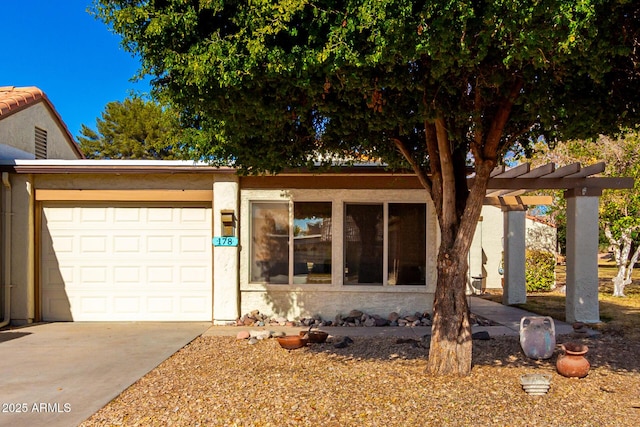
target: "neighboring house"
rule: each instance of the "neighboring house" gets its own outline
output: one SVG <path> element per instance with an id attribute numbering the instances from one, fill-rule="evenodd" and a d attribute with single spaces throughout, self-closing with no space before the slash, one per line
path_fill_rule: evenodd
<path id="1" fill-rule="evenodd" d="M 42 91 L 35 87 L 21 87 L 5 86 L 0 88 L 0 159 L 76 159 L 84 157 L 69 131 L 50 101 Z"/>

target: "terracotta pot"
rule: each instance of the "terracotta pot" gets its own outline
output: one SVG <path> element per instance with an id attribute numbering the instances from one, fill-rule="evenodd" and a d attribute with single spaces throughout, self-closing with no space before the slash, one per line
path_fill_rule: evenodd
<path id="1" fill-rule="evenodd" d="M 308 331 L 304 330 L 306 331 L 300 331 L 299 334 L 302 338 L 306 335 L 308 335 L 309 342 L 312 343 L 324 343 L 328 337 L 328 333 L 323 331 Z"/>
<path id="2" fill-rule="evenodd" d="M 556 366 L 558 373 L 566 377 L 574 377 L 581 378 L 587 376 L 590 368 L 590 364 L 584 356 L 588 351 L 588 347 L 585 345 L 573 342 L 569 342 L 560 346 L 563 350 L 563 354 L 559 355 L 556 364 Z"/>
<path id="3" fill-rule="evenodd" d="M 300 336 L 292 335 L 282 337 L 278 337 L 277 339 L 281 347 L 289 350 L 294 349 L 300 348 L 307 345 L 308 339 Z"/>

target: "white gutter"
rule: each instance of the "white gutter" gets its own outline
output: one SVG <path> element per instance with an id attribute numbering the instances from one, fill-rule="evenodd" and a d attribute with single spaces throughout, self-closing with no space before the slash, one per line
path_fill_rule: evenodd
<path id="1" fill-rule="evenodd" d="M 10 294 L 11 268 L 11 227 L 12 205 L 12 199 L 11 186 L 8 172 L 2 172 L 2 182 L 5 188 L 5 203 L 3 215 L 4 215 L 4 251 L 3 269 L 4 277 L 3 281 L 4 291 L 4 318 L 0 324 L 0 328 L 7 326 L 10 322 L 11 318 L 10 313 L 11 306 L 10 302 L 11 292 Z"/>

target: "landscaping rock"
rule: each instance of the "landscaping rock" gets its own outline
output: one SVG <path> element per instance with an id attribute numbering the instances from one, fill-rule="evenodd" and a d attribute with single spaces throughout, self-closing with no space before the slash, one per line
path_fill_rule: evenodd
<path id="1" fill-rule="evenodd" d="M 490 334 L 486 331 L 479 331 L 472 334 L 472 339 L 477 340 L 489 340 L 490 338 Z"/>
<path id="2" fill-rule="evenodd" d="M 249 331 L 241 331 L 237 333 L 236 338 L 238 340 L 242 340 L 250 338 L 250 334 Z"/>

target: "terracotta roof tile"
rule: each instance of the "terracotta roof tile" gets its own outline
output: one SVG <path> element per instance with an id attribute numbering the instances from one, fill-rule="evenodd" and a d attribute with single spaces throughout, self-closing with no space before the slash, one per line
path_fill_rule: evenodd
<path id="1" fill-rule="evenodd" d="M 0 117 L 6 115 L 13 113 L 27 106 L 36 102 L 45 97 L 44 93 L 38 87 L 25 87 L 3 86 L 0 89 Z"/>

